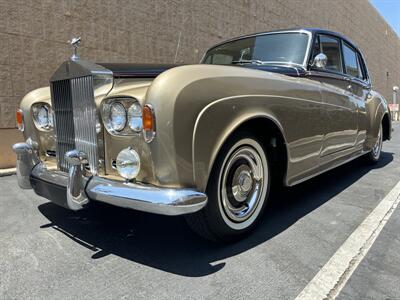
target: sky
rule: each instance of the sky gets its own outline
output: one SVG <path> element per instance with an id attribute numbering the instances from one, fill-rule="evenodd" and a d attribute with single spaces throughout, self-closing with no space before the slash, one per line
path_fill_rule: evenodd
<path id="1" fill-rule="evenodd" d="M 384 18 L 389 25 L 393 28 L 399 37 L 400 37 L 400 0 L 370 0 L 371 3 L 378 11 Z"/>

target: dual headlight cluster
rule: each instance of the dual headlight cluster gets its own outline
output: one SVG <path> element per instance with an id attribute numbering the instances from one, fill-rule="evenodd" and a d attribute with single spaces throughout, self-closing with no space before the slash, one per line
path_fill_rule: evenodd
<path id="1" fill-rule="evenodd" d="M 101 114 L 105 128 L 112 134 L 126 136 L 143 133 L 144 140 L 148 143 L 152 141 L 155 135 L 155 121 L 154 112 L 151 105 L 145 105 L 142 117 L 142 108 L 140 104 L 136 99 L 127 97 L 120 97 L 105 99 L 102 104 Z M 124 178 L 128 180 L 135 178 L 138 174 L 140 170 L 140 156 L 136 151 L 129 147 L 121 151 L 118 155 L 116 161 L 116 167 L 120 175 Z M 50 106 L 46 103 L 37 103 L 32 107 L 32 111 L 36 128 L 43 130 L 51 130 L 54 126 L 53 112 Z M 20 119 L 23 119 L 21 111 L 20 113 Z"/>
<path id="2" fill-rule="evenodd" d="M 138 101 L 132 98 L 114 98 L 110 99 L 106 99 L 103 103 L 102 108 L 102 116 L 104 125 L 109 132 L 116 135 L 131 135 L 135 133 L 141 133 L 143 128 L 142 125 L 142 108 Z"/>
<path id="3" fill-rule="evenodd" d="M 102 115 L 105 126 L 110 133 L 120 135 L 130 135 L 134 133 L 141 133 L 142 129 L 142 109 L 140 104 L 134 98 L 117 98 L 113 99 L 106 99 L 102 108 Z M 51 130 L 54 126 L 54 118 L 52 108 L 46 103 L 38 103 L 32 106 L 32 111 L 34 122 L 37 128 L 43 130 Z"/>
<path id="4" fill-rule="evenodd" d="M 141 133 L 143 128 L 142 112 L 142 108 L 138 101 L 132 98 L 111 98 L 104 100 L 102 107 L 102 116 L 105 128 L 112 134 L 117 135 L 129 135 Z M 140 157 L 138 153 L 130 147 L 120 151 L 116 159 L 116 168 L 120 176 L 128 180 L 136 178 L 140 171 Z"/>
<path id="5" fill-rule="evenodd" d="M 38 103 L 34 105 L 33 105 L 32 109 L 33 119 L 35 124 L 38 129 L 48 131 L 46 130 L 51 130 L 54 126 L 54 121 L 53 112 L 50 106 L 46 103 Z"/>

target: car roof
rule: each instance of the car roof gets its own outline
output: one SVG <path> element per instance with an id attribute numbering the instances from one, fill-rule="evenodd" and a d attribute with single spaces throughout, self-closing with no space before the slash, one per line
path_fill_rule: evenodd
<path id="1" fill-rule="evenodd" d="M 321 28 L 295 27 L 297 28 L 282 29 L 270 31 L 266 31 L 249 34 L 229 39 L 219 43 L 210 48 L 209 50 L 226 43 L 238 40 L 255 36 L 261 36 L 259 35 L 278 33 L 282 32 L 299 31 L 308 32 L 312 34 L 313 36 L 316 34 L 323 34 L 335 36 L 343 40 L 355 48 L 358 49 L 357 45 L 347 37 L 337 32 Z"/>

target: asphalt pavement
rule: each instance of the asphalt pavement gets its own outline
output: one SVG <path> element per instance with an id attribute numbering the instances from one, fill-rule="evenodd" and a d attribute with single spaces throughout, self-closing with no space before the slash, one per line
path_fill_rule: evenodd
<path id="1" fill-rule="evenodd" d="M 18 188 L 15 176 L 0 177 L 0 299 L 90 299 L 94 298 L 109 299 L 294 299 L 304 288 L 376 206 L 400 180 L 400 127 L 396 126 L 392 141 L 384 143 L 381 161 L 375 166 L 366 165 L 361 158 L 292 188 L 286 188 L 276 191 L 258 229 L 244 241 L 230 245 L 217 245 L 200 239 L 190 231 L 182 217 L 165 217 L 127 210 L 102 204 L 94 204 L 88 210 L 76 212 L 66 210 L 35 195 L 32 190 L 22 190 Z M 339 295 L 337 299 L 400 299 L 400 209 L 397 208 L 366 256 L 359 265 Z"/>

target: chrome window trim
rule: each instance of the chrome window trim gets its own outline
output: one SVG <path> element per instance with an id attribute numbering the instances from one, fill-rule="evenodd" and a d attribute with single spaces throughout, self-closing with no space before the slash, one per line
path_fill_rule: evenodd
<path id="1" fill-rule="evenodd" d="M 211 50 L 222 45 L 232 42 L 244 39 L 253 37 L 269 35 L 274 34 L 281 34 L 294 33 L 307 34 L 308 36 L 308 40 L 306 52 L 304 56 L 303 63 L 304 64 L 289 64 L 289 63 L 286 65 L 295 65 L 301 67 L 305 70 L 307 69 L 307 63 L 309 59 L 311 42 L 313 39 L 313 33 L 307 30 L 301 29 L 299 30 L 294 30 L 276 31 L 261 33 L 252 34 L 232 39 L 219 43 L 206 50 L 202 57 L 199 64 L 203 64 L 206 54 Z M 285 63 L 281 62 L 279 63 L 283 64 Z"/>
<path id="2" fill-rule="evenodd" d="M 347 75 L 347 74 L 335 72 L 331 72 L 323 70 L 318 70 L 312 69 L 306 73 L 306 76 L 309 76 L 322 77 L 340 80 L 345 80 L 350 77 L 348 76 Z"/>
<path id="3" fill-rule="evenodd" d="M 358 71 L 362 73 L 362 67 L 360 63 L 359 53 L 356 48 L 343 39 L 342 41 L 342 53 L 344 50 L 344 46 L 345 46 L 354 52 L 356 56 L 356 64 L 357 62 Z M 347 68 L 346 63 L 344 56 L 343 57 L 343 61 L 345 74 L 352 78 L 356 79 L 365 80 L 362 78 L 360 78 L 352 75 L 347 72 Z"/>
<path id="4" fill-rule="evenodd" d="M 339 49 L 340 61 L 340 65 L 342 69 L 341 71 L 325 69 L 321 69 L 321 70 L 334 73 L 340 74 L 347 75 L 345 72 L 344 58 L 343 55 L 343 48 L 342 43 L 343 45 L 343 39 L 337 36 L 332 34 L 321 33 L 317 33 L 316 32 L 315 37 L 326 36 L 332 39 L 333 39 L 337 40 Z M 313 58 L 310 58 L 309 62 L 311 63 L 311 59 Z M 320 40 L 320 44 L 321 46 L 321 42 Z"/>
<path id="5" fill-rule="evenodd" d="M 312 41 L 314 42 L 316 38 L 320 35 L 325 35 L 334 37 L 340 41 L 340 48 L 341 56 L 343 55 L 343 43 L 345 43 L 356 51 L 357 54 L 361 57 L 364 70 L 366 74 L 366 79 L 361 79 L 350 75 L 344 72 L 338 72 L 330 70 L 324 69 L 316 69 L 311 66 L 312 60 L 311 55 L 308 60 L 308 64 L 307 65 L 309 68 L 307 75 L 324 77 L 340 79 L 336 76 L 343 76 L 345 80 L 347 78 L 354 81 L 358 84 L 362 85 L 367 88 L 371 88 L 372 85 L 370 79 L 367 65 L 363 54 L 359 48 L 353 43 L 349 40 L 339 35 L 337 35 L 333 32 L 315 32 Z M 341 57 L 343 67 L 345 63 L 343 57 Z M 329 75 L 323 76 L 319 73 L 331 74 Z M 319 74 L 313 74 L 317 72 Z"/>
<path id="6" fill-rule="evenodd" d="M 364 88 L 369 89 L 371 88 L 371 84 L 360 79 L 349 75 L 335 72 L 331 72 L 320 70 L 313 70 L 315 69 L 308 71 L 305 76 L 308 77 L 317 77 L 328 78 L 332 79 L 348 81 L 350 80 L 352 83 L 360 85 Z"/>
<path id="7" fill-rule="evenodd" d="M 365 79 L 361 79 L 357 78 L 366 84 L 370 86 L 371 86 L 371 82 L 368 69 L 365 58 L 363 54 L 360 49 L 359 49 L 355 47 L 355 49 L 358 54 L 358 59 L 359 59 L 363 60 L 361 61 L 362 65 L 361 68 L 364 69 L 365 74 L 366 78 Z"/>

